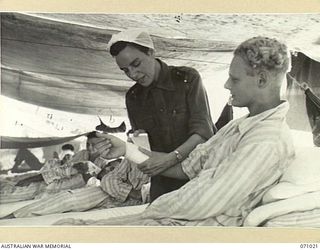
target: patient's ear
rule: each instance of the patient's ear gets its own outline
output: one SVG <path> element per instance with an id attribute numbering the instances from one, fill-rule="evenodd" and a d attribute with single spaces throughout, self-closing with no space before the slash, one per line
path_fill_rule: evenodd
<path id="1" fill-rule="evenodd" d="M 268 76 L 267 72 L 263 70 L 261 70 L 258 74 L 258 87 L 261 88 L 265 88 L 267 86 L 267 82 Z"/>

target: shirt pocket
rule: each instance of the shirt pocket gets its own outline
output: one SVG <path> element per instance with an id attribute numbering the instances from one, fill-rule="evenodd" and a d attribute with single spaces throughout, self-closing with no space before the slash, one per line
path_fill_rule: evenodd
<path id="1" fill-rule="evenodd" d="M 174 122 L 176 126 L 182 126 L 184 127 L 188 125 L 189 113 L 187 107 L 184 105 L 177 105 L 172 111 L 172 117 Z"/>
<path id="2" fill-rule="evenodd" d="M 172 111 L 172 117 L 174 133 L 174 140 L 176 145 L 178 146 L 182 143 L 188 138 L 189 134 L 189 114 L 188 110 L 186 106 L 185 106 L 180 105 L 175 107 Z"/>

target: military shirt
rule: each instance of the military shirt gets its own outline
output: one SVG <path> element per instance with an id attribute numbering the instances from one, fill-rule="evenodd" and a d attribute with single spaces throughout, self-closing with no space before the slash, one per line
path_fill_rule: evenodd
<path id="1" fill-rule="evenodd" d="M 203 139 L 208 139 L 213 135 L 216 130 L 211 118 L 207 95 L 199 74 L 195 69 L 188 67 L 181 67 L 169 66 L 157 58 L 161 66 L 158 80 L 153 82 L 150 86 L 144 87 L 136 83 L 133 87 L 130 88 L 126 95 L 126 103 L 128 114 L 131 124 L 133 130 L 142 129 L 148 133 L 151 150 L 162 152 L 171 152 L 185 142 L 191 135 L 196 134 L 200 135 Z"/>

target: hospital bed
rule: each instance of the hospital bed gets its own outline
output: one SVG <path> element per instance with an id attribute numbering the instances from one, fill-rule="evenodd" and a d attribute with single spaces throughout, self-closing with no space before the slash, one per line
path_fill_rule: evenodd
<path id="1" fill-rule="evenodd" d="M 293 138 L 295 144 L 299 144 L 296 148 L 296 156 L 278 183 L 266 192 L 260 205 L 252 210 L 245 220 L 243 225 L 247 227 L 320 227 L 320 163 L 319 159 L 320 153 L 320 148 L 308 144 L 303 142 L 302 138 L 306 137 L 294 131 Z M 91 219 L 97 220 L 132 214 L 137 214 L 143 211 L 148 205 L 144 205 L 94 210 L 82 212 L 73 212 L 25 218 L 7 219 L 0 219 L 0 226 L 49 226 L 61 219 L 70 218 L 86 220 Z M 0 218 L 2 218 L 19 208 L 24 206 L 34 201 L 24 201 L 15 203 L 1 204 L 0 209 Z"/>

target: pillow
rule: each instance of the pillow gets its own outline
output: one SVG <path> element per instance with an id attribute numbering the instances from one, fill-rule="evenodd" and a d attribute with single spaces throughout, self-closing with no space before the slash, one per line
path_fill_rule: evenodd
<path id="1" fill-rule="evenodd" d="M 274 202 L 264 205 L 258 207 L 251 211 L 244 221 L 244 226 L 257 226 L 273 218 L 284 215 L 297 212 L 310 211 L 316 209 L 320 209 L 320 191 L 317 191 L 287 199 Z"/>
<path id="2" fill-rule="evenodd" d="M 266 224 L 263 225 L 266 227 L 303 227 L 320 228 L 320 210 L 318 207 L 318 209 L 296 212 L 291 213 L 276 217 L 270 220 L 268 220 Z"/>
<path id="3" fill-rule="evenodd" d="M 313 183 L 316 182 L 320 182 L 320 147 L 296 147 L 296 155 L 295 160 L 291 163 L 289 167 L 285 172 L 280 181 L 288 182 L 300 185 Z"/>
<path id="4" fill-rule="evenodd" d="M 263 203 L 267 203 L 281 199 L 285 199 L 306 193 L 320 190 L 320 148 L 316 147 L 296 147 L 296 157 L 285 172 L 281 178 L 279 183 L 268 191 L 263 198 Z"/>

